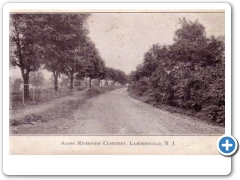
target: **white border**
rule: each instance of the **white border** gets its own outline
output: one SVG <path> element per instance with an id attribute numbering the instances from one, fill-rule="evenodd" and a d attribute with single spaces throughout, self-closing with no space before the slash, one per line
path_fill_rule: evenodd
<path id="1" fill-rule="evenodd" d="M 83 3 L 79 4 L 75 3 L 63 3 L 59 4 L 49 3 L 9 3 L 4 5 L 3 10 L 3 88 L 3 144 L 3 173 L 10 175 L 84 175 L 156 175 L 185 175 L 189 174 L 194 175 L 228 175 L 231 171 L 231 158 L 227 158 L 219 155 L 195 156 L 163 156 L 159 155 L 149 156 L 114 156 L 91 156 L 87 155 L 75 156 L 70 155 L 60 156 L 13 156 L 9 155 L 9 109 L 9 54 L 9 9 L 78 9 L 78 7 L 82 9 L 225 9 L 225 30 L 226 34 L 225 39 L 226 46 L 225 83 L 225 99 L 226 107 L 225 111 L 226 125 L 226 135 L 231 135 L 231 8 L 229 4 L 225 3 L 192 3 L 177 3 L 175 4 L 165 3 Z"/>

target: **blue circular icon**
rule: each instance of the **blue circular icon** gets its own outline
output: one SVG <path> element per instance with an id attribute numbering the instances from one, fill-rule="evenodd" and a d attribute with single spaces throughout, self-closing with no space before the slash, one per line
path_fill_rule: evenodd
<path id="1" fill-rule="evenodd" d="M 219 138 L 217 145 L 218 150 L 222 155 L 229 156 L 235 153 L 238 147 L 238 144 L 236 139 L 232 136 L 223 136 Z"/>

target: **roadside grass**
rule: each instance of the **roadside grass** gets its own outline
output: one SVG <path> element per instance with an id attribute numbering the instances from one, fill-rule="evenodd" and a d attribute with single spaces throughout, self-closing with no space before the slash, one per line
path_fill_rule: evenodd
<path id="1" fill-rule="evenodd" d="M 34 92 L 34 98 L 33 95 L 33 90 L 30 90 L 30 97 L 24 99 L 24 104 L 23 101 L 23 92 L 19 91 L 11 92 L 10 97 L 10 107 L 8 107 L 12 110 L 18 110 L 28 108 L 28 106 L 41 104 L 41 103 L 53 100 L 59 98 L 71 95 L 74 92 L 70 89 L 66 89 L 65 88 L 64 93 L 62 89 L 57 90 L 59 91 L 55 91 L 52 89 L 46 89 L 40 90 L 42 89 L 36 89 Z M 80 90 L 84 90 L 82 89 L 77 89 Z"/>
<path id="2" fill-rule="evenodd" d="M 35 124 L 38 122 L 47 122 L 49 121 L 56 120 L 59 118 L 71 118 L 73 114 L 73 112 L 79 108 L 89 99 L 104 93 L 110 91 L 120 88 L 121 87 L 113 86 L 109 86 L 105 87 L 92 87 L 88 89 L 87 90 L 82 96 L 74 96 L 77 98 L 73 100 L 65 100 L 61 102 L 54 107 L 49 109 L 46 111 L 39 113 L 35 113 L 29 114 L 22 118 L 16 119 L 11 119 L 10 117 L 10 126 L 17 126 L 25 124 Z M 41 105 L 39 105 L 40 107 L 41 109 Z"/>

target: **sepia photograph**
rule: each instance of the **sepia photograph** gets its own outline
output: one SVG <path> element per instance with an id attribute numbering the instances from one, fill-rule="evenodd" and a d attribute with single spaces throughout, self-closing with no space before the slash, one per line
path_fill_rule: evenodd
<path id="1" fill-rule="evenodd" d="M 224 10 L 188 11 L 176 12 L 168 10 L 169 12 L 82 12 L 10 12 L 9 17 L 9 61 L 10 119 L 10 135 L 124 135 L 129 136 L 148 135 L 222 135 L 225 131 L 225 15 Z"/>

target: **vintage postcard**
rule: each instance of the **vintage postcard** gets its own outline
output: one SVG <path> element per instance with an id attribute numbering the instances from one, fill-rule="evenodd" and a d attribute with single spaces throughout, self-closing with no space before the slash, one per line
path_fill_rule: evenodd
<path id="1" fill-rule="evenodd" d="M 48 8 L 31 4 L 24 7 L 20 4 L 8 4 L 5 8 L 4 20 L 8 28 L 4 35 L 8 44 L 8 52 L 4 50 L 9 77 L 4 77 L 8 82 L 8 92 L 4 94 L 9 98 L 6 109 L 9 113 L 5 122 L 8 128 L 9 155 L 193 155 L 205 155 L 222 158 L 219 154 L 216 144 L 220 136 L 231 133 L 231 72 L 231 44 L 230 7 L 226 4 L 193 5 L 179 6 L 172 4 L 143 4 L 139 3 L 135 6 L 122 3 L 117 4 L 82 4 L 73 5 L 53 4 Z"/>

